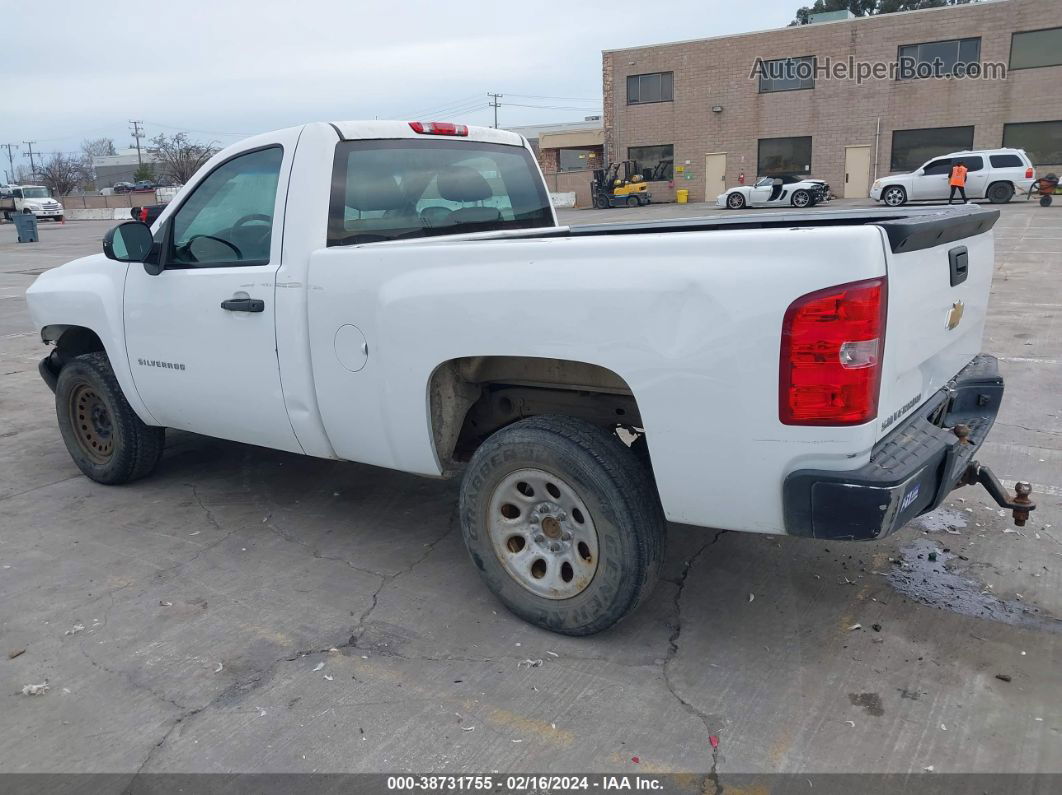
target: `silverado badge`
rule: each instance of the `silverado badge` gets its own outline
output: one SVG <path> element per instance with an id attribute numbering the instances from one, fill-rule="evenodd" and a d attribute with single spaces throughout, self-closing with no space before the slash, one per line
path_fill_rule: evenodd
<path id="1" fill-rule="evenodd" d="M 952 330 L 958 326 L 963 316 L 964 310 L 964 304 L 962 300 L 954 302 L 948 313 L 946 326 L 947 330 Z"/>

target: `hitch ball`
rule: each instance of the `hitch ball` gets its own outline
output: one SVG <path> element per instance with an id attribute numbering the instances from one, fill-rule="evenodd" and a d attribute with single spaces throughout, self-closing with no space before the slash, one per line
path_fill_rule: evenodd
<path id="1" fill-rule="evenodd" d="M 1032 490 L 1030 483 L 1022 481 L 1015 482 L 1015 491 L 1016 495 L 1014 501 L 1015 506 L 1031 506 L 1032 502 L 1029 496 Z M 1026 507 L 1013 507 L 1013 517 L 1015 525 L 1019 527 L 1023 527 L 1028 519 L 1030 508 Z"/>

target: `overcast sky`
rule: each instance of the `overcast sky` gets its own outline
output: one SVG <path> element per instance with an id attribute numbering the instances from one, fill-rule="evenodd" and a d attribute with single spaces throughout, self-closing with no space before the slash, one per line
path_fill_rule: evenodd
<path id="1" fill-rule="evenodd" d="M 437 118 L 489 125 L 488 91 L 503 93 L 500 126 L 577 120 L 601 110 L 601 49 L 781 27 L 790 21 L 801 0 L 690 0 L 582 2 L 544 0 L 528 3 L 476 0 L 443 3 L 414 0 L 211 0 L 124 0 L 5 2 L 0 17 L 4 53 L 0 74 L 0 143 L 19 143 L 16 164 L 25 162 L 23 141 L 36 139 L 35 151 L 73 151 L 86 137 L 111 136 L 119 149 L 130 146 L 128 119 L 144 119 L 147 135 L 185 130 L 196 137 L 230 144 L 245 135 L 309 121 L 369 118 Z M 8 167 L 6 150 L 0 148 L 0 176 Z"/>

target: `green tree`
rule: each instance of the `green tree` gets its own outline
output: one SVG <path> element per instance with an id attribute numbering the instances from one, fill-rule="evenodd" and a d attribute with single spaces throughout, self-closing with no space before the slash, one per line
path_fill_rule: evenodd
<path id="1" fill-rule="evenodd" d="M 149 180 L 154 180 L 155 175 L 153 166 L 150 164 L 140 164 L 134 173 L 133 178 L 134 181 Z"/>
<path id="2" fill-rule="evenodd" d="M 797 10 L 791 26 L 809 24 L 811 14 L 848 9 L 854 16 L 866 16 L 966 4 L 972 2 L 977 2 L 981 0 L 815 0 L 814 5 L 801 7 Z"/>

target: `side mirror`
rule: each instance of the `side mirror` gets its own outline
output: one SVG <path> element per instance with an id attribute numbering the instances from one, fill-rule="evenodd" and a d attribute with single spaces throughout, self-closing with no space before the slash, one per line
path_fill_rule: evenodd
<path id="1" fill-rule="evenodd" d="M 153 237 L 149 226 L 139 221 L 129 221 L 112 228 L 105 235 L 103 239 L 103 252 L 106 257 L 122 262 L 144 262 L 151 253 L 153 244 Z"/>

